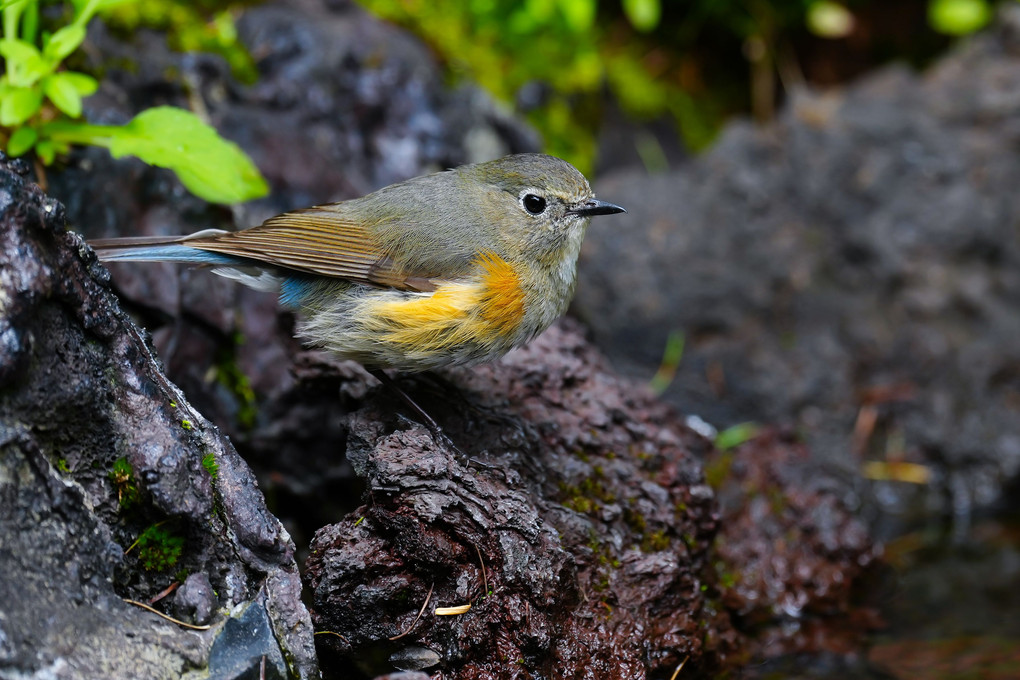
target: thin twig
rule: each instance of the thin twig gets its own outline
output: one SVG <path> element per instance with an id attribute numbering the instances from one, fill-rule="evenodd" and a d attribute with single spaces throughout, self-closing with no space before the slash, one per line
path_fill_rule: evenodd
<path id="1" fill-rule="evenodd" d="M 319 635 L 328 634 L 336 636 L 343 640 L 345 644 L 351 645 L 348 639 L 340 633 L 333 631 L 323 630 L 325 631 L 317 631 L 312 635 Z"/>
<path id="2" fill-rule="evenodd" d="M 487 572 L 483 557 L 477 544 L 475 546 L 480 562 L 483 579 L 483 599 L 487 596 L 489 591 L 487 581 Z"/>
<path id="3" fill-rule="evenodd" d="M 171 622 L 184 627 L 195 630 L 208 630 L 213 627 L 210 625 L 196 625 L 187 623 L 174 618 L 161 612 L 145 603 L 130 599 L 123 599 L 124 602 L 143 608 Z"/>
<path id="4" fill-rule="evenodd" d="M 154 597 L 149 600 L 148 604 L 152 605 L 159 601 L 171 593 L 177 588 L 181 585 L 180 581 L 174 581 L 173 583 Z"/>
<path id="5" fill-rule="evenodd" d="M 399 639 L 410 633 L 424 612 L 431 598 L 434 587 L 434 582 L 433 582 L 428 592 L 426 599 L 421 608 L 418 614 L 407 629 L 403 632 L 393 637 L 390 637 L 389 640 L 392 641 Z"/>
<path id="6" fill-rule="evenodd" d="M 681 662 L 676 669 L 670 679 L 671 680 L 676 680 L 680 672 L 686 663 L 690 659 L 688 654 Z"/>

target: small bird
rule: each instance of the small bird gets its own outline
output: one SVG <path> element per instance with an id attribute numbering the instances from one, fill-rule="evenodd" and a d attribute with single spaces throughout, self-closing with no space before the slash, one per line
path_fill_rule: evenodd
<path id="1" fill-rule="evenodd" d="M 310 344 L 361 363 L 379 377 L 383 368 L 415 373 L 452 365 L 470 365 L 492 360 L 536 337 L 566 310 L 575 290 L 577 257 L 590 217 L 625 212 L 622 207 L 596 199 L 585 177 L 569 163 L 545 154 L 521 154 L 410 179 L 359 198 L 280 214 L 255 227 L 240 231 L 206 230 L 188 236 L 105 239 L 90 242 L 102 261 L 164 261 L 200 265 L 259 290 L 278 290 L 282 304 L 301 313 L 297 333 Z"/>

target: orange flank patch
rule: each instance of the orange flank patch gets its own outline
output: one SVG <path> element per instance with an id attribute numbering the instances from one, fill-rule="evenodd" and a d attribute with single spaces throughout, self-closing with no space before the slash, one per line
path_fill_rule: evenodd
<path id="1" fill-rule="evenodd" d="M 481 298 L 479 314 L 483 319 L 494 327 L 498 334 L 512 334 L 521 323 L 524 313 L 524 295 L 519 276 L 510 264 L 492 252 L 482 255 L 478 260 L 485 272 L 482 281 L 484 291 Z"/>
<path id="2" fill-rule="evenodd" d="M 364 302 L 371 308 L 358 316 L 380 341 L 392 343 L 425 352 L 451 350 L 464 345 L 498 345 L 510 338 L 522 321 L 524 310 L 524 294 L 518 276 L 510 264 L 494 253 L 485 253 L 476 260 L 482 271 L 477 280 L 442 283 L 434 293 L 384 300 L 369 298 Z"/>

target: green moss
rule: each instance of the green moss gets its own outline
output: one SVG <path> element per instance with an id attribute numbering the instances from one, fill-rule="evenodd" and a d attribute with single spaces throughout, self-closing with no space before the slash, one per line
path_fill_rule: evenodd
<path id="1" fill-rule="evenodd" d="M 788 502 L 787 498 L 779 488 L 773 487 L 766 490 L 766 494 L 772 513 L 777 516 L 782 516 L 788 508 Z"/>
<path id="2" fill-rule="evenodd" d="M 133 468 L 125 456 L 115 461 L 109 473 L 108 477 L 117 491 L 119 505 L 121 509 L 126 509 L 138 502 L 140 495 L 135 478 Z"/>
<path id="3" fill-rule="evenodd" d="M 597 511 L 600 507 L 595 501 L 582 495 L 575 491 L 567 491 L 569 497 L 563 501 L 563 505 L 579 513 L 589 515 Z"/>
<path id="4" fill-rule="evenodd" d="M 670 546 L 670 540 L 665 530 L 660 530 L 644 535 L 640 549 L 644 552 L 657 552 L 667 550 Z"/>
<path id="5" fill-rule="evenodd" d="M 615 495 L 610 492 L 599 477 L 603 476 L 601 468 L 596 466 L 593 471 L 595 476 L 584 478 L 578 485 L 571 485 L 561 482 L 559 488 L 564 498 L 563 505 L 577 512 L 590 515 L 600 510 L 605 503 L 614 503 L 616 499 Z"/>
<path id="6" fill-rule="evenodd" d="M 70 473 L 70 467 L 67 460 L 63 458 L 59 458 L 56 462 L 56 469 L 62 473 L 66 474 Z"/>
<path id="7" fill-rule="evenodd" d="M 717 490 L 721 488 L 723 484 L 730 476 L 734 457 L 732 451 L 726 451 L 715 456 L 705 467 L 705 473 L 706 481 L 712 488 Z"/>
<path id="8" fill-rule="evenodd" d="M 219 466 L 215 459 L 215 455 L 211 452 L 205 455 L 202 460 L 202 466 L 215 481 L 218 475 Z"/>
<path id="9" fill-rule="evenodd" d="M 237 363 L 237 350 L 244 341 L 242 334 L 236 333 L 233 338 L 233 346 L 218 355 L 215 369 L 217 382 L 230 392 L 234 396 L 237 406 L 237 422 L 242 428 L 249 430 L 254 426 L 258 413 L 256 396 L 248 377 L 240 368 Z"/>
<path id="10" fill-rule="evenodd" d="M 137 547 L 138 559 L 143 568 L 148 571 L 163 571 L 173 568 L 179 559 L 184 547 L 184 538 L 176 535 L 158 524 L 146 528 L 131 547 Z"/>
<path id="11" fill-rule="evenodd" d="M 643 535 L 647 530 L 647 521 L 643 514 L 631 508 L 625 508 L 623 514 L 623 518 L 626 524 L 636 533 Z"/>

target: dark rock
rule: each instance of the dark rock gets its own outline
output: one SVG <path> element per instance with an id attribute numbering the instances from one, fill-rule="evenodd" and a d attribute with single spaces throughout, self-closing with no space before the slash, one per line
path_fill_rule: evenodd
<path id="1" fill-rule="evenodd" d="M 878 581 L 876 554 L 864 524 L 852 514 L 855 506 L 848 504 L 840 486 L 814 462 L 806 448 L 789 436 L 771 429 L 733 451 L 714 455 L 709 465 L 714 475 L 723 480 L 720 492 L 721 517 L 716 553 L 725 567 L 721 577 L 726 586 L 723 601 L 742 631 L 758 630 L 753 642 L 758 656 L 775 657 L 800 654 L 823 655 L 852 655 L 865 634 L 879 627 L 876 601 L 861 607 L 861 585 Z"/>
<path id="2" fill-rule="evenodd" d="M 264 601 L 257 601 L 226 621 L 209 654 L 209 677 L 226 680 L 257 677 L 261 680 L 285 680 L 289 677 L 286 664 L 275 638 L 272 623 L 268 616 Z"/>
<path id="3" fill-rule="evenodd" d="M 448 373 L 446 387 L 417 379 L 401 381 L 418 401 L 428 405 L 467 458 L 437 445 L 422 426 L 394 429 L 393 404 L 372 399 L 350 419 L 348 458 L 366 480 L 371 503 L 315 534 L 306 566 L 316 627 L 339 635 L 318 638 L 320 649 L 366 659 L 381 647 L 387 658 L 408 646 L 437 651 L 450 678 L 478 678 L 515 671 L 567 677 L 640 677 L 674 667 L 687 655 L 696 668 L 719 668 L 738 647 L 734 630 L 710 606 L 701 585 L 713 581 L 709 550 L 716 526 L 712 493 L 691 493 L 702 484 L 696 453 L 705 451 L 704 440 L 672 424 L 668 412 L 647 395 L 612 376 L 575 327 L 555 326 L 525 349 L 515 351 L 496 364 Z M 465 614 L 446 616 L 434 614 L 435 608 L 472 604 Z M 719 643 L 706 649 L 707 635 Z"/>
<path id="4" fill-rule="evenodd" d="M 175 593 L 174 600 L 174 612 L 176 617 L 198 624 L 207 624 L 213 612 L 216 601 L 214 591 L 207 575 L 203 573 L 190 574 Z"/>
<path id="5" fill-rule="evenodd" d="M 316 638 L 326 667 L 343 670 L 356 661 L 370 674 L 402 666 L 406 654 L 437 653 L 448 678 L 518 677 L 536 673 L 569 678 L 641 678 L 670 673 L 683 661 L 689 672 L 711 674 L 742 660 L 750 648 L 744 634 L 766 630 L 779 639 L 791 620 L 780 615 L 763 617 L 744 627 L 750 594 L 718 578 L 748 563 L 750 580 L 761 541 L 771 546 L 778 536 L 743 523 L 748 511 L 733 507 L 735 530 L 724 535 L 729 551 L 714 550 L 718 519 L 713 491 L 705 484 L 699 461 L 711 448 L 645 391 L 614 376 L 572 323 L 560 324 L 495 364 L 444 373 L 444 379 L 406 378 L 401 384 L 440 421 L 464 455 L 437 446 L 424 427 L 402 425 L 393 413 L 401 407 L 391 397 L 374 391 L 350 419 L 348 458 L 367 482 L 367 503 L 340 522 L 317 531 L 306 566 L 316 627 L 333 634 Z M 803 609 L 789 615 L 821 632 L 857 606 L 849 594 L 873 558 L 867 535 L 849 514 L 830 478 L 816 474 L 803 492 L 793 480 L 811 475 L 783 443 L 765 440 L 746 455 L 788 465 L 767 491 L 797 511 L 777 517 L 778 508 L 755 506 L 759 520 L 782 531 L 802 530 L 804 542 L 770 548 L 796 575 L 791 586 L 754 591 L 766 612 L 783 612 L 793 600 Z M 469 611 L 453 616 L 436 615 L 435 608 L 471 604 Z M 797 639 L 781 649 L 819 650 L 806 639 Z M 842 640 L 860 640 L 866 626 L 848 629 Z"/>
<path id="6" fill-rule="evenodd" d="M 657 370 L 671 329 L 685 333 L 685 355 L 666 400 L 721 427 L 748 420 L 784 423 L 803 433 L 812 449 L 831 464 L 856 468 L 859 456 L 899 458 L 932 466 L 935 482 L 927 491 L 900 485 L 887 509 L 963 513 L 995 502 L 1005 482 L 1020 473 L 1020 421 L 1017 417 L 1020 277 L 1020 164 L 1011 150 L 1020 138 L 1020 7 L 1005 6 L 999 27 L 968 42 L 921 77 L 894 66 L 842 91 L 798 94 L 776 123 L 766 127 L 732 124 L 712 150 L 677 171 L 649 177 L 627 172 L 598 181 L 599 195 L 629 208 L 613 225 L 594 225 L 585 241 L 575 312 L 592 328 L 596 341 L 625 373 L 647 379 Z M 859 415 L 874 416 L 874 427 L 853 441 Z"/>
<path id="7" fill-rule="evenodd" d="M 23 165 L 0 162 L 0 335 L 4 340 L 0 363 L 0 536 L 0 635 L 4 642 L 3 672 L 19 676 L 52 673 L 60 677 L 179 677 L 188 669 L 201 668 L 239 604 L 261 614 L 272 628 L 276 656 L 287 659 L 282 671 L 303 678 L 317 674 L 309 619 L 302 605 L 291 539 L 267 509 L 250 470 L 217 430 L 200 416 L 161 372 L 147 343 L 107 290 L 108 275 L 78 235 L 65 231 L 64 208 L 18 174 Z M 210 630 L 190 631 L 125 601 L 160 602 L 166 590 L 185 573 L 200 574 L 217 590 Z"/>

